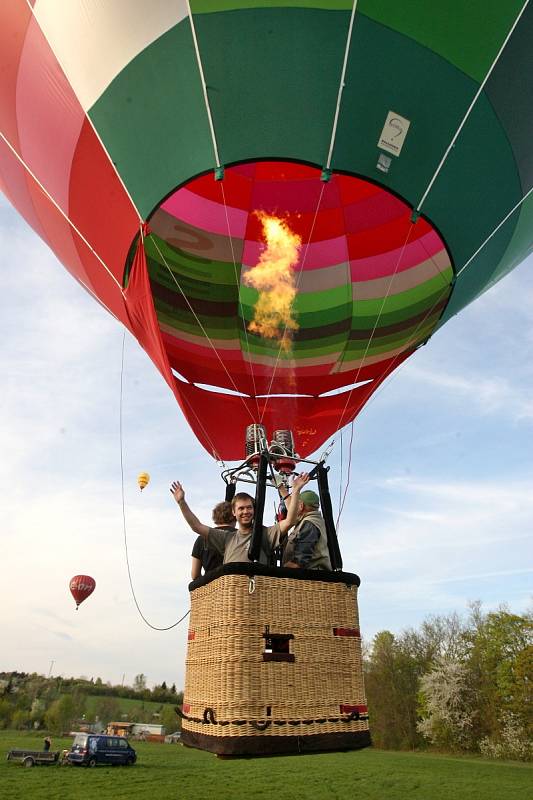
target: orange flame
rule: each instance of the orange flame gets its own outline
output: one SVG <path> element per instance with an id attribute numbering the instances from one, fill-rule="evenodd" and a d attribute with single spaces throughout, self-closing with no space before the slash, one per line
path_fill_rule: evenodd
<path id="1" fill-rule="evenodd" d="M 258 264 L 242 276 L 244 283 L 258 290 L 259 296 L 254 308 L 254 317 L 249 326 L 249 330 L 265 338 L 278 340 L 283 350 L 287 351 L 291 349 L 291 332 L 298 330 L 298 324 L 292 315 L 292 307 L 297 292 L 294 268 L 298 261 L 302 237 L 292 231 L 283 219 L 261 212 L 256 212 L 262 224 L 266 246 L 260 256 Z"/>

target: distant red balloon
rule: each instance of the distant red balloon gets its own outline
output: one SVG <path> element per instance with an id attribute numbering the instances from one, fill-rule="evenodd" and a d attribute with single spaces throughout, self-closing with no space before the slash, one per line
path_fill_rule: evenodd
<path id="1" fill-rule="evenodd" d="M 69 585 L 70 591 L 76 602 L 76 609 L 78 609 L 79 605 L 89 596 L 91 595 L 95 588 L 96 583 L 92 577 L 85 575 L 76 575 L 70 580 Z"/>

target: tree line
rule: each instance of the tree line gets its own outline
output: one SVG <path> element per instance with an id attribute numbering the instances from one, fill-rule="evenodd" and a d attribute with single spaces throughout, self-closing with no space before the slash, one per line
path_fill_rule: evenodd
<path id="1" fill-rule="evenodd" d="M 533 613 L 514 614 L 504 607 L 485 613 L 479 603 L 473 603 L 466 618 L 456 614 L 427 617 L 417 629 L 409 628 L 398 634 L 385 630 L 378 633 L 364 649 L 363 664 L 373 743 L 380 748 L 398 750 L 433 748 L 452 753 L 479 753 L 489 757 L 528 760 L 533 759 Z M 0 727 L 43 728 L 55 732 L 66 731 L 85 714 L 88 720 L 98 718 L 103 724 L 116 719 L 133 722 L 154 722 L 153 711 L 143 707 L 148 701 L 160 703 L 156 718 L 170 733 L 180 726 L 173 708 L 183 702 L 183 694 L 164 682 L 150 690 L 145 675 L 137 675 L 132 686 L 112 685 L 99 679 L 46 677 L 33 673 L 0 673 Z M 127 715 L 121 711 L 121 697 L 138 702 L 128 705 Z M 91 714 L 87 712 L 89 694 L 98 698 L 91 698 Z"/>
<path id="2" fill-rule="evenodd" d="M 513 614 L 505 607 L 485 613 L 479 603 L 473 603 L 465 619 L 457 614 L 428 617 L 417 630 L 408 629 L 397 635 L 385 630 L 378 633 L 364 652 L 365 685 L 370 715 L 371 735 L 376 746 L 393 750 L 431 748 L 456 753 L 479 753 L 488 757 L 528 760 L 533 759 L 533 613 Z"/>
<path id="3" fill-rule="evenodd" d="M 31 729 L 45 729 L 55 734 L 70 731 L 75 723 L 79 721 L 98 722 L 102 728 L 110 721 L 155 722 L 165 726 L 168 733 L 179 729 L 179 720 L 173 708 L 183 702 L 183 696 L 173 683 L 169 689 L 165 681 L 151 689 L 147 687 L 146 675 L 141 674 L 136 676 L 133 686 L 105 684 L 101 679 L 46 677 L 37 673 L 11 672 L 0 672 L 0 728 Z M 123 711 L 122 697 L 137 702 L 128 704 L 127 713 Z M 158 703 L 156 707 L 146 707 L 145 703 Z"/>

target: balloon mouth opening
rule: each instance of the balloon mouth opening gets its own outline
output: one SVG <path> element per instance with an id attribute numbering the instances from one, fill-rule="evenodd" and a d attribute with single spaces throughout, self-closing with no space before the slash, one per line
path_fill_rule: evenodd
<path id="1" fill-rule="evenodd" d="M 423 217 L 414 221 L 410 205 L 380 185 L 350 174 L 329 173 L 303 162 L 259 160 L 225 167 L 222 181 L 211 171 L 193 178 L 165 198 L 149 219 L 152 236 L 147 239 L 148 267 L 161 334 L 174 376 L 204 389 L 246 396 L 326 396 L 381 377 L 395 360 L 399 362 L 430 337 L 449 299 L 454 272 L 445 244 L 435 228 Z M 269 305 L 268 289 L 252 280 L 269 247 L 276 257 L 280 236 L 284 237 L 287 271 L 269 293 L 278 300 L 282 289 L 288 297 L 283 313 Z M 256 323 L 258 306 L 266 306 L 267 328 Z"/>

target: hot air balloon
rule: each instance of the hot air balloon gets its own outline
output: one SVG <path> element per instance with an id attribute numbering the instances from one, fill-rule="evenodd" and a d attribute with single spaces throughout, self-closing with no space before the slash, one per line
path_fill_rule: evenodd
<path id="1" fill-rule="evenodd" d="M 78 609 L 80 604 L 91 595 L 94 590 L 96 585 L 95 581 L 92 577 L 85 575 L 76 575 L 69 581 L 69 589 L 76 603 L 76 610 Z"/>
<path id="2" fill-rule="evenodd" d="M 383 379 L 456 313 L 521 261 L 530 250 L 532 214 L 529 103 L 531 74 L 528 57 L 533 11 L 521 1 L 468 3 L 451 17 L 446 2 L 407 8 L 365 0 L 351 18 L 352 0 L 301 3 L 195 2 L 160 2 L 147 18 L 142 1 L 128 3 L 128 26 L 122 25 L 117 3 L 70 2 L 65 9 L 50 1 L 13 0 L 1 8 L 2 70 L 0 169 L 2 190 L 79 281 L 134 333 L 164 375 L 202 446 L 223 459 L 241 458 L 246 425 L 256 422 L 293 430 L 297 452 L 304 456 L 316 450 L 337 428 L 351 421 Z M 258 292 L 243 280 L 257 260 L 264 236 L 256 211 L 280 214 L 301 237 L 291 350 L 248 329 Z M 232 418 L 232 426 L 219 425 L 220 418 Z M 148 219 L 151 235 L 139 230 Z"/>
<path id="3" fill-rule="evenodd" d="M 392 3 L 375 0 L 252 1 L 162 0 L 147 11 L 145 2 L 74 0 L 60 6 L 52 0 L 13 0 L 0 8 L 0 188 L 76 279 L 135 335 L 164 377 L 202 446 L 217 459 L 242 459 L 247 430 L 289 431 L 299 457 L 309 456 L 356 415 L 383 381 L 449 319 L 515 267 L 531 251 L 533 222 L 531 132 L 533 5 L 521 0 L 471 0 L 450 12 L 449 2 Z M 236 748 L 235 739 L 267 741 L 270 748 L 326 747 L 328 735 L 343 747 L 368 742 L 363 696 L 345 682 L 338 689 L 346 699 L 336 711 L 313 697 L 305 735 L 287 735 L 287 719 L 297 720 L 289 697 L 282 712 L 266 698 L 249 710 L 245 726 L 218 726 L 215 722 L 239 719 L 239 706 L 191 705 L 186 728 L 190 741 L 200 746 Z M 330 624 L 323 643 L 334 672 L 345 677 L 353 673 L 358 622 Z M 263 642 L 306 640 L 306 630 L 288 631 L 285 618 L 262 629 Z M 212 654 L 208 622 L 193 612 L 190 646 Z M 190 696 L 203 697 L 212 684 L 205 675 L 190 683 Z M 239 640 L 217 660 L 227 666 L 243 644 Z M 342 586 L 355 585 L 338 581 L 336 603 L 346 610 Z M 350 669 L 337 670 L 341 652 L 350 654 Z"/>
<path id="4" fill-rule="evenodd" d="M 141 491 L 147 486 L 150 480 L 150 476 L 149 474 L 145 472 L 140 472 L 137 478 L 137 482 Z"/>

